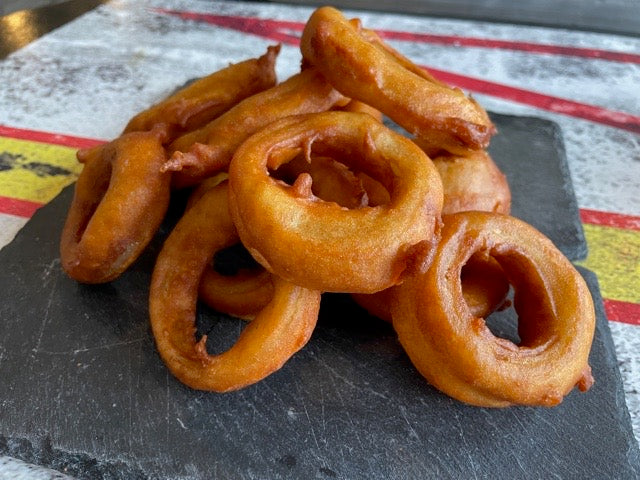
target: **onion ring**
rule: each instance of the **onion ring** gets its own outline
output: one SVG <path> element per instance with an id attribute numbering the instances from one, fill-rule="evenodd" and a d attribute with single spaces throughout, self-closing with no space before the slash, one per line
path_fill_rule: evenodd
<path id="1" fill-rule="evenodd" d="M 227 189 L 225 182 L 207 192 L 185 213 L 167 239 L 158 257 L 152 276 L 149 304 L 152 331 L 161 357 L 171 372 L 183 383 L 194 389 L 223 392 L 239 389 L 259 381 L 280 368 L 296 352 L 306 344 L 316 324 L 321 293 L 296 286 L 278 278 L 274 278 L 274 294 L 272 300 L 245 328 L 234 345 L 222 354 L 210 355 L 206 350 L 206 335 L 197 342 L 195 322 L 198 287 L 202 272 L 211 261 L 213 254 L 225 240 L 218 226 L 228 227 Z"/>
<path id="2" fill-rule="evenodd" d="M 430 266 L 410 277 L 398 288 L 397 299 L 392 309 L 393 325 L 400 341 L 415 366 L 432 385 L 452 397 L 470 404 L 489 407 L 501 407 L 514 404 L 548 406 L 557 405 L 577 385 L 583 392 L 593 384 L 588 358 L 595 327 L 595 316 L 593 302 L 585 281 L 561 252 L 535 228 L 513 217 L 488 212 L 464 212 L 443 217 L 442 237 Z M 519 316 L 518 329 L 520 340 L 518 345 L 506 339 L 493 336 L 482 318 L 474 317 L 462 297 L 460 285 L 460 270 L 469 257 L 478 251 L 490 255 L 500 264 L 514 289 L 514 307 Z"/>
<path id="3" fill-rule="evenodd" d="M 181 133 L 199 128 L 220 115 L 245 98 L 276 85 L 275 61 L 280 49 L 280 45 L 268 47 L 267 52 L 259 58 L 246 60 L 229 66 L 197 80 L 158 103 L 134 116 L 128 123 L 123 133 L 151 130 L 156 124 L 163 123 L 168 126 L 168 135 L 166 141 L 170 142 Z"/>
<path id="4" fill-rule="evenodd" d="M 447 86 L 416 66 L 408 59 L 388 46 L 371 31 L 361 29 L 358 22 L 348 22 L 340 11 L 332 7 L 321 7 L 314 11 L 306 24 L 302 34 L 300 47 L 305 61 L 321 69 L 329 81 L 344 95 L 361 101 L 381 111 L 412 134 L 422 137 L 436 136 L 444 148 L 469 147 L 475 149 L 487 147 L 495 129 L 485 110 L 461 91 Z"/>
<path id="5" fill-rule="evenodd" d="M 397 284 L 415 256 L 421 251 L 432 249 L 437 237 L 442 205 L 441 181 L 429 158 L 411 141 L 381 124 L 368 114 L 330 111 L 290 117 L 271 124 L 246 140 L 233 157 L 229 172 L 230 211 L 242 242 L 256 260 L 268 270 L 293 283 L 321 291 L 371 293 Z M 268 171 L 294 158 L 302 152 L 311 160 L 314 154 L 330 156 L 355 169 L 364 171 L 383 183 L 391 195 L 390 203 L 381 206 L 345 209 L 334 203 L 318 201 L 311 193 L 311 179 L 300 181 L 289 187 L 269 176 Z"/>
<path id="6" fill-rule="evenodd" d="M 270 273 L 260 267 L 256 269 L 241 269 L 232 275 L 221 274 L 213 267 L 208 265 L 204 272 L 200 283 L 199 294 L 200 300 L 215 310 L 246 319 L 251 319 L 273 298 L 273 284 Z M 291 161 L 280 166 L 272 175 L 288 183 L 294 183 L 298 176 L 305 173 L 312 177 L 312 193 L 324 201 L 334 202 L 346 208 L 357 208 L 367 204 L 367 196 L 358 178 L 344 165 L 328 157 L 314 157 L 310 163 L 301 155 Z M 219 182 L 221 178 L 226 178 L 225 173 L 208 179 L 193 192 L 189 199 L 189 203 L 198 198 L 207 190 Z M 229 244 L 239 241 L 235 228 L 230 221 L 227 226 L 231 231 L 229 237 Z"/>
<path id="7" fill-rule="evenodd" d="M 433 161 L 442 179 L 444 197 L 443 214 L 450 214 L 462 211 L 475 210 L 509 214 L 511 206 L 511 192 L 506 177 L 500 170 L 487 152 L 483 150 L 477 150 L 464 157 L 452 155 L 433 157 Z"/>
<path id="8" fill-rule="evenodd" d="M 205 178 L 217 172 L 226 170 L 235 151 L 248 136 L 277 119 L 296 114 L 325 111 L 338 104 L 343 103 L 347 100 L 328 83 L 318 69 L 308 68 L 276 86 L 247 98 L 213 121 L 201 128 L 177 138 L 169 147 L 173 154 L 162 170 L 174 172 L 174 185 L 179 188 L 196 184 Z"/>
<path id="9" fill-rule="evenodd" d="M 238 268 L 231 274 L 220 273 L 215 267 L 215 259 L 218 252 L 214 252 L 213 256 L 214 260 L 206 265 L 199 284 L 199 299 L 205 304 L 216 311 L 247 320 L 253 319 L 269 302 L 273 297 L 273 282 L 271 274 L 256 264 L 257 268 Z M 223 212 L 217 222 L 219 241 L 217 248 L 221 251 L 226 248 L 232 248 L 237 246 L 239 239 L 237 232 L 228 214 L 228 202 L 226 197 L 218 195 L 216 199 L 225 205 L 209 206 L 216 211 Z M 191 208 L 209 191 L 227 180 L 228 176 L 225 172 L 207 179 L 191 192 L 187 202 L 186 210 Z"/>
<path id="10" fill-rule="evenodd" d="M 170 196 L 170 175 L 159 171 L 167 158 L 163 145 L 167 130 L 161 125 L 148 132 L 131 132 L 121 136 L 109 143 L 77 152 L 78 159 L 85 164 L 75 186 L 75 191 L 62 232 L 60 251 L 62 266 L 69 276 L 82 283 L 103 283 L 115 279 L 135 261 L 157 231 L 168 208 Z"/>

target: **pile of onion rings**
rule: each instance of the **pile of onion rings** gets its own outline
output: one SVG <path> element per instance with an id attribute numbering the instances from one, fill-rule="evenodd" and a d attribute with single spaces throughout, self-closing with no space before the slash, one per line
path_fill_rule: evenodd
<path id="1" fill-rule="evenodd" d="M 315 327 L 323 292 L 347 293 L 370 314 L 391 323 L 414 366 L 437 390 L 468 404 L 490 407 L 514 405 L 556 406 L 577 385 L 583 392 L 593 384 L 588 358 L 595 327 L 595 314 L 590 292 L 576 269 L 542 233 L 510 215 L 511 194 L 507 180 L 486 150 L 496 130 L 487 112 L 472 98 L 442 82 L 385 43 L 377 34 L 331 7 L 321 7 L 312 13 L 301 36 L 301 71 L 279 83 L 273 67 L 281 47 L 269 47 L 263 56 L 238 63 L 193 83 L 132 118 L 120 136 L 107 144 L 77 153 L 84 164 L 63 231 L 60 250 L 63 269 L 73 278 L 86 284 L 113 281 L 134 262 L 158 230 L 176 191 L 188 192 L 189 200 L 156 259 L 149 297 L 150 322 L 158 352 L 170 371 L 182 382 L 195 389 L 224 392 L 250 386 L 276 371 L 307 343 Z M 198 302 L 248 322 L 234 345 L 220 354 L 207 351 L 207 335 L 198 336 L 195 319 Z M 495 311 L 512 305 L 518 315 L 518 342 L 495 336 L 484 321 Z M 250 261 L 224 273 L 218 255 L 239 247 Z"/>

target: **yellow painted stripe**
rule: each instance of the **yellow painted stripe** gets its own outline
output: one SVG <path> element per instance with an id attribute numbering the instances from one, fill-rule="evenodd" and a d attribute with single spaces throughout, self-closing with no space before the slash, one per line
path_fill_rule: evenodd
<path id="1" fill-rule="evenodd" d="M 584 229 L 589 251 L 587 259 L 578 263 L 595 272 L 599 280 L 602 295 L 606 298 L 633 303 L 640 303 L 640 231 L 623 229 L 598 225 L 584 224 Z"/>
<path id="2" fill-rule="evenodd" d="M 46 203 L 53 199 L 64 187 L 74 182 L 82 168 L 75 155 L 77 149 L 70 147 L 10 138 L 0 137 L 0 197 L 7 197 L 39 203 Z"/>

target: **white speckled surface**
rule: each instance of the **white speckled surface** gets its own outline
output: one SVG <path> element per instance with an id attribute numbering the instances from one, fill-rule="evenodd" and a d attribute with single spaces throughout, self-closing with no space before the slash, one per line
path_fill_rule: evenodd
<path id="1" fill-rule="evenodd" d="M 138 2 L 115 0 L 49 34 L 10 56 L 0 64 L 0 124 L 94 138 L 106 139 L 117 135 L 131 115 L 170 92 L 176 85 L 262 51 L 273 42 L 266 39 L 151 12 L 152 7 L 299 21 L 303 23 L 311 12 L 310 8 L 257 3 L 160 0 Z M 446 46 L 402 41 L 389 41 L 397 48 L 422 65 L 581 102 L 640 116 L 640 64 L 483 48 Z M 569 166 L 580 208 L 640 216 L 640 135 L 630 131 L 540 109 L 487 95 L 476 94 L 476 98 L 489 110 L 503 113 L 540 116 L 558 123 L 563 133 Z M 362 19 L 369 28 L 447 35 L 462 32 L 468 36 L 585 47 L 640 54 L 640 38 L 540 28 L 357 12 L 346 12 Z M 636 438 L 640 437 L 640 326 L 617 322 L 610 322 Z M 51 472 L 41 474 L 12 459 L 0 456 L 0 479 L 68 478 Z M 283 79 L 297 70 L 300 59 L 299 51 L 293 46 L 284 46 L 278 62 L 278 76 Z M 7 244 L 24 223 L 24 219 L 0 214 L 0 245 Z"/>
<path id="2" fill-rule="evenodd" d="M 71 480 L 73 478 L 57 471 L 29 464 L 21 461 L 17 459 L 5 456 L 0 456 L 0 480 Z"/>

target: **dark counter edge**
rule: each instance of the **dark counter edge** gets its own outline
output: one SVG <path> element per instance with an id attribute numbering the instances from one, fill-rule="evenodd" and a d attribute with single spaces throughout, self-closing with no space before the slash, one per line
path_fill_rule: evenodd
<path id="1" fill-rule="evenodd" d="M 404 0 L 380 0 L 373 3 L 369 0 L 338 0 L 331 2 L 324 2 L 320 0 L 267 0 L 271 3 L 282 3 L 300 6 L 321 6 L 330 4 L 338 8 L 388 13 L 485 22 L 583 31 L 636 37 L 640 37 L 640 3 L 629 0 L 625 6 L 613 6 L 591 1 L 571 0 L 560 2 L 553 0 L 541 0 L 537 2 L 514 2 L 510 0 L 497 0 L 488 5 L 483 5 L 471 0 L 446 1 Z"/>
<path id="2" fill-rule="evenodd" d="M 9 41 L 8 34 L 4 29 L 3 25 L 0 21 L 0 39 L 4 39 L 0 44 L 0 60 L 5 59 L 8 55 L 69 22 L 103 4 L 107 3 L 107 0 L 70 0 L 60 4 L 41 7 L 29 10 L 32 24 L 29 32 L 22 37 L 13 41 Z M 0 19 L 13 15 L 20 14 L 20 10 L 0 17 Z"/>

